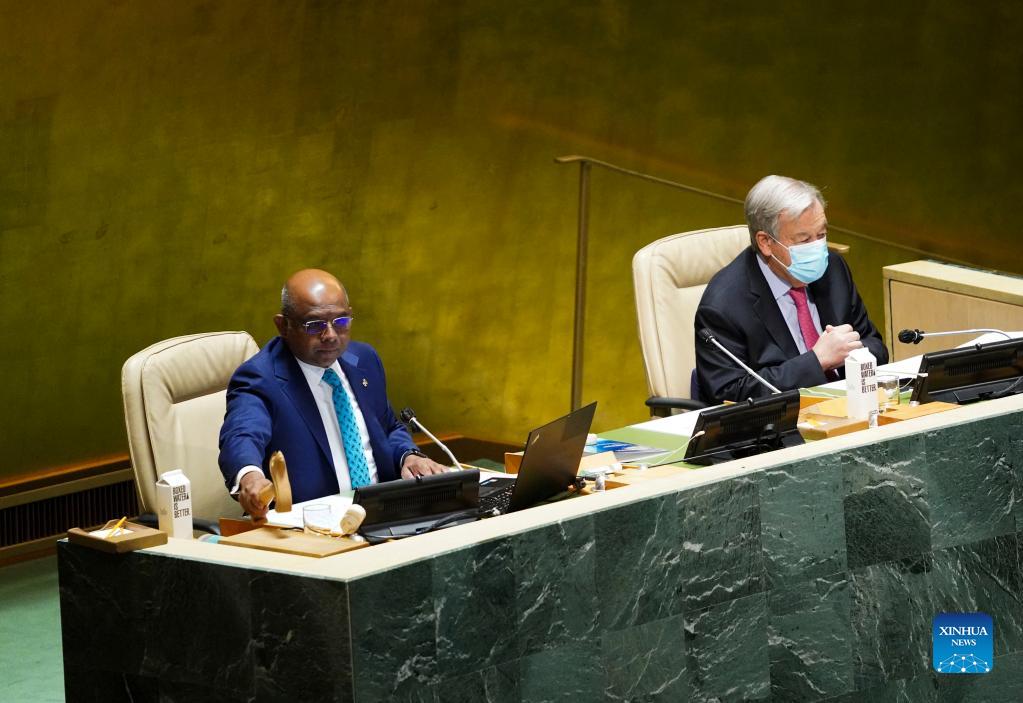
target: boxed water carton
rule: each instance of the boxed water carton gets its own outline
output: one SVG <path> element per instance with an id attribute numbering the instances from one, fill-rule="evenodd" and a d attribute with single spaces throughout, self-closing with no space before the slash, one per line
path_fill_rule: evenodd
<path id="1" fill-rule="evenodd" d="M 845 360 L 847 415 L 849 419 L 867 420 L 869 428 L 876 426 L 879 406 L 877 391 L 876 374 L 876 359 L 866 347 L 851 351 Z"/>
<path id="2" fill-rule="evenodd" d="M 159 528 L 171 537 L 186 539 L 192 539 L 192 532 L 193 528 L 190 489 L 190 482 L 186 475 L 179 469 L 162 473 L 156 484 Z"/>

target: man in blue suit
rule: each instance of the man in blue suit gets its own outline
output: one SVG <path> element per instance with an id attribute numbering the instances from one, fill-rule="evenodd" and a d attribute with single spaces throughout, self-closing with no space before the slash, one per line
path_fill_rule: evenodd
<path id="1" fill-rule="evenodd" d="M 253 517 L 264 517 L 269 507 L 261 502 L 258 495 L 269 482 L 267 476 L 269 457 L 280 449 L 287 463 L 294 502 L 301 502 L 372 483 L 441 472 L 445 469 L 418 451 L 405 427 L 396 418 L 387 398 L 385 376 L 381 360 L 371 345 L 350 340 L 352 310 L 345 287 L 332 275 L 322 270 L 308 269 L 295 273 L 283 287 L 281 312 L 273 317 L 279 335 L 237 369 L 228 386 L 226 417 L 220 434 L 220 467 L 229 490 L 236 495 L 243 509 Z"/>

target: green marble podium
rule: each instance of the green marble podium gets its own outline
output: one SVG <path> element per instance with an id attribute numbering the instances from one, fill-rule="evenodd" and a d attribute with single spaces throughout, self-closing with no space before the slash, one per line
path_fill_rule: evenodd
<path id="1" fill-rule="evenodd" d="M 68 701 L 676 701 L 1023 701 L 1023 398 L 1018 396 L 713 467 L 680 471 L 679 475 L 317 561 L 186 540 L 116 558 L 62 542 L 59 555 L 65 681 Z M 930 667 L 931 621 L 936 613 L 980 611 L 995 618 L 995 661 L 991 674 L 939 675 Z"/>

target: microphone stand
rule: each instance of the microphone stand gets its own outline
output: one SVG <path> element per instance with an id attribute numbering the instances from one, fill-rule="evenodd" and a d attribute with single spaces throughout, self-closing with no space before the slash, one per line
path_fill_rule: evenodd
<path id="1" fill-rule="evenodd" d="M 906 344 L 918 344 L 927 337 L 934 337 L 982 333 L 991 333 L 1003 335 L 1007 339 L 1012 339 L 1011 335 L 1001 330 L 995 329 L 971 329 L 937 332 L 927 332 L 917 329 L 910 330 L 905 328 L 898 335 L 899 341 Z"/>
<path id="2" fill-rule="evenodd" d="M 729 357 L 733 361 L 742 368 L 749 374 L 770 390 L 774 394 L 779 394 L 781 391 L 758 374 L 721 344 L 720 344 L 709 330 L 705 328 L 699 331 L 699 337 L 704 341 L 712 344 Z"/>
<path id="3" fill-rule="evenodd" d="M 437 445 L 441 448 L 452 462 L 453 469 L 459 469 L 461 465 L 450 450 L 424 426 L 419 422 L 411 408 L 405 408 L 400 414 L 402 420 L 408 424 L 414 424 L 414 426 L 424 433 Z"/>

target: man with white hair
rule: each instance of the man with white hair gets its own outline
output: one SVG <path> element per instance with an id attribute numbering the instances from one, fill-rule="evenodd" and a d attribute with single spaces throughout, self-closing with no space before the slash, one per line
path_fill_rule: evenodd
<path id="1" fill-rule="evenodd" d="M 844 377 L 844 361 L 852 350 L 866 346 L 882 365 L 889 357 L 877 328 L 871 323 L 844 259 L 827 250 L 825 202 L 817 188 L 809 183 L 772 174 L 759 181 L 746 196 L 745 211 L 751 245 L 710 280 L 696 313 L 695 330 L 709 329 L 719 342 L 775 386 L 783 390 L 819 385 Z M 697 377 L 700 399 L 711 404 L 767 395 L 771 392 L 712 345 L 696 343 Z"/>

